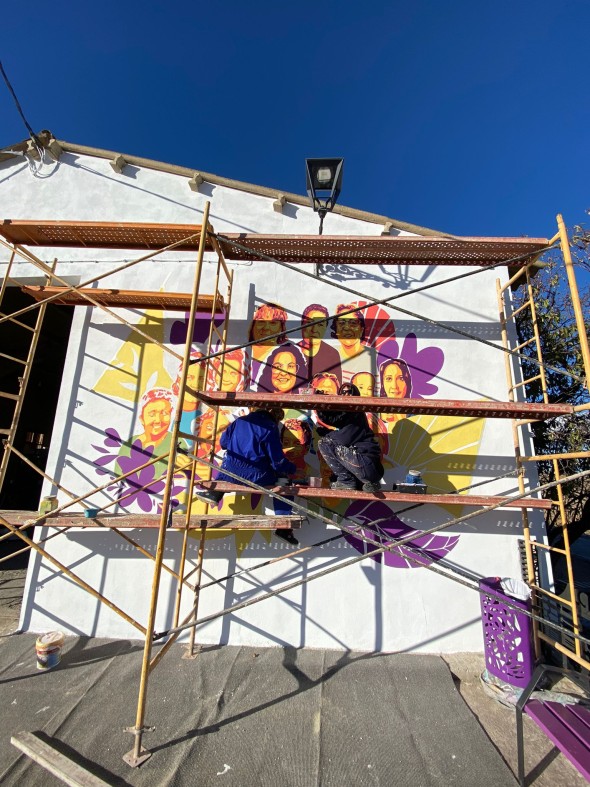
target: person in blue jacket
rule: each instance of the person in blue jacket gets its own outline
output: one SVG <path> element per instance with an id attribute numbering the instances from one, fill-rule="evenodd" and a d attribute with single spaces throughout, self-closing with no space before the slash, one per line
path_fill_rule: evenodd
<path id="1" fill-rule="evenodd" d="M 254 408 L 250 413 L 237 419 L 228 426 L 221 435 L 220 445 L 226 452 L 216 480 L 239 483 L 237 479 L 225 473 L 227 471 L 245 480 L 253 482 L 261 486 L 271 486 L 276 484 L 279 478 L 294 475 L 297 469 L 294 463 L 288 460 L 283 453 L 278 426 L 285 416 L 281 407 Z M 210 504 L 219 504 L 225 492 L 214 490 L 195 490 L 195 496 L 201 500 Z M 298 544 L 292 528 L 274 531 L 276 535 L 294 545 Z M 291 515 L 291 507 L 279 500 L 274 500 L 275 515 Z"/>

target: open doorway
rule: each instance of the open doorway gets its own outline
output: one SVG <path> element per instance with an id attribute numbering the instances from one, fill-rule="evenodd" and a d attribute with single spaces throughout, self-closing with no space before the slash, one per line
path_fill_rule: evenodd
<path id="1" fill-rule="evenodd" d="M 15 438 L 14 446 L 39 468 L 45 470 L 73 316 L 73 308 L 48 304 L 45 314 Z M 11 455 L 0 494 L 0 510 L 22 509 L 36 511 L 39 505 L 43 478 L 17 456 Z M 30 331 L 12 321 L 0 323 L 0 347 L 3 354 L 25 360 L 30 347 L 32 335 Z M 19 378 L 23 373 L 23 366 L 17 362 L 3 357 L 0 366 L 0 392 L 19 394 Z M 1 306 L 2 314 L 9 315 L 31 304 L 33 299 L 18 287 L 9 287 L 5 291 Z M 6 429 L 10 427 L 14 411 L 14 401 L 0 397 L 0 428 Z M 19 321 L 31 327 L 35 325 L 37 314 L 36 308 L 18 317 Z"/>

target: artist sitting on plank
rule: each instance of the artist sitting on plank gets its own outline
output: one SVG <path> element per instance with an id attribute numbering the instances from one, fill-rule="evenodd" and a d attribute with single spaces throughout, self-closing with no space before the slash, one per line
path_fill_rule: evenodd
<path id="1" fill-rule="evenodd" d="M 318 448 L 336 478 L 331 484 L 331 489 L 344 490 L 361 490 L 374 493 L 380 490 L 380 481 L 385 473 L 381 461 L 381 453 L 379 445 L 368 423 L 366 413 L 356 411 L 341 411 L 321 410 L 317 412 L 318 418 L 317 432 L 323 435 L 318 442 Z M 360 390 L 352 383 L 344 383 L 340 388 L 338 394 L 344 396 L 360 396 Z"/>
<path id="2" fill-rule="evenodd" d="M 227 426 L 221 435 L 220 446 L 226 451 L 217 480 L 233 483 L 240 483 L 235 478 L 224 473 L 225 470 L 245 480 L 253 482 L 261 486 L 274 486 L 280 477 L 295 475 L 297 467 L 284 456 L 278 426 L 284 417 L 284 409 L 274 406 L 266 408 L 252 408 L 250 413 L 237 419 Z M 219 504 L 225 492 L 214 490 L 198 490 L 194 491 L 197 498 L 210 504 Z M 294 545 L 299 544 L 291 528 L 275 530 L 275 535 Z M 276 515 L 287 516 L 291 514 L 291 506 L 274 498 L 274 510 Z"/>

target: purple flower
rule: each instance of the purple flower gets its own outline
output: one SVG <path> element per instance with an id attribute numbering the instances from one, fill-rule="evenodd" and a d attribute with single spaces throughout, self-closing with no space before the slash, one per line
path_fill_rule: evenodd
<path id="1" fill-rule="evenodd" d="M 372 558 L 377 562 L 382 562 L 388 566 L 396 568 L 418 568 L 425 565 L 429 565 L 442 559 L 457 545 L 460 536 L 446 536 L 435 534 L 423 534 L 411 528 L 400 520 L 385 503 L 378 501 L 355 501 L 347 510 L 345 515 L 361 522 L 362 534 L 373 539 L 383 546 L 387 544 L 416 534 L 416 538 L 412 539 L 408 544 L 376 555 Z M 352 535 L 345 535 L 345 539 L 361 554 L 369 554 L 378 547 Z M 380 519 L 376 526 L 370 523 Z"/>
<path id="2" fill-rule="evenodd" d="M 154 456 L 154 447 L 143 448 L 139 439 L 135 440 L 129 448 L 129 456 L 120 454 L 121 448 L 127 444 L 114 429 L 110 428 L 105 431 L 104 446 L 117 449 L 116 452 L 109 452 L 105 447 L 97 445 L 91 446 L 101 454 L 93 461 L 98 475 L 131 473 L 126 478 L 110 486 L 108 491 L 114 491 L 121 508 L 130 509 L 135 503 L 142 512 L 149 513 L 153 511 L 161 512 L 161 500 L 159 499 L 165 487 L 165 464 L 163 460 L 147 467 L 141 467 Z M 184 489 L 183 485 L 173 484 L 171 491 L 171 504 L 173 508 L 178 507 L 179 503 L 177 497 Z M 102 469 L 109 464 L 114 465 L 111 470 Z"/>
<path id="3" fill-rule="evenodd" d="M 379 347 L 378 360 L 379 367 L 386 360 L 392 358 L 400 358 L 406 362 L 410 370 L 412 379 L 412 398 L 423 398 L 437 393 L 439 387 L 429 381 L 441 371 L 444 363 L 444 352 L 438 347 L 426 347 L 421 350 L 417 350 L 417 338 L 415 334 L 411 333 L 406 336 L 400 352 L 397 340 L 388 340 Z"/>

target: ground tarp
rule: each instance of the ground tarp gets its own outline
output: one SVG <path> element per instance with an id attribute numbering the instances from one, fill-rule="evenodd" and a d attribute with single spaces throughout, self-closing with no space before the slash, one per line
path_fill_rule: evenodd
<path id="1" fill-rule="evenodd" d="M 515 785 L 514 777 L 458 693 L 446 663 L 437 656 L 362 653 L 280 648 L 205 647 L 195 660 L 182 660 L 183 646 L 173 646 L 150 679 L 146 724 L 156 726 L 143 740 L 154 756 L 138 769 L 130 769 L 121 759 L 134 740 L 122 728 L 134 725 L 142 650 L 139 642 L 67 639 L 60 665 L 49 673 L 36 670 L 35 635 L 23 634 L 0 640 L 0 784 L 50 787 L 61 783 L 10 745 L 10 736 L 21 731 L 40 731 L 45 739 L 112 785 L 282 786 L 417 785 Z"/>

